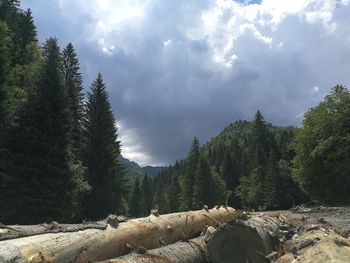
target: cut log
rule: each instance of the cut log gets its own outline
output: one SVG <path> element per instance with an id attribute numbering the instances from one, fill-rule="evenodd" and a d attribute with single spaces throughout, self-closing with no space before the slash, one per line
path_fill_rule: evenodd
<path id="1" fill-rule="evenodd" d="M 277 257 L 277 253 L 281 239 L 288 233 L 289 226 L 287 222 L 281 218 L 275 218 L 264 216 L 247 216 L 247 217 L 222 225 L 208 242 L 208 249 L 210 262 L 215 263 L 223 263 L 240 262 L 244 263 L 249 262 L 266 262 L 269 256 Z"/>
<path id="2" fill-rule="evenodd" d="M 89 229 L 76 232 L 62 233 L 52 233 L 33 236 L 4 241 L 0 241 L 0 262 L 85 262 L 103 260 L 127 254 L 132 249 L 136 249 L 142 247 L 146 249 L 153 249 L 165 244 L 170 244 L 180 240 L 188 240 L 197 236 L 204 230 L 207 225 L 216 226 L 220 224 L 232 221 L 235 216 L 235 210 L 232 208 L 219 208 L 207 211 L 203 210 L 178 213 L 157 216 L 153 215 L 143 218 L 130 220 L 124 223 L 120 223 L 118 227 L 113 229 L 109 224 L 105 230 L 93 229 Z"/>
<path id="3" fill-rule="evenodd" d="M 54 222 L 48 224 L 46 223 L 38 225 L 4 225 L 0 224 L 0 241 L 3 240 L 13 239 L 22 237 L 38 235 L 48 233 L 70 232 L 74 232 L 87 229 L 105 229 L 109 223 L 111 226 L 117 226 L 119 222 L 126 222 L 127 218 L 124 216 L 109 215 L 106 219 L 100 221 L 94 222 L 85 222 L 81 224 L 61 224 Z"/>
<path id="4" fill-rule="evenodd" d="M 141 254 L 137 253 L 133 253 L 114 259 L 99 262 L 102 263 L 166 263 L 202 263 L 207 261 L 207 250 L 206 241 L 209 237 L 215 233 L 216 229 L 212 227 L 208 227 L 204 234 L 196 238 L 192 239 L 187 242 L 180 241 L 173 244 L 168 245 L 164 247 L 153 249 Z"/>

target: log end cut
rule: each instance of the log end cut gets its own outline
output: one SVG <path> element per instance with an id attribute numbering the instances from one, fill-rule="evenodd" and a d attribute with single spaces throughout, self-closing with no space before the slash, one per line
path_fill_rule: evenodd
<path id="1" fill-rule="evenodd" d="M 208 250 L 210 258 L 210 262 L 217 263 L 221 263 L 240 262 L 244 263 L 249 262 L 266 262 L 266 256 L 277 249 L 279 232 L 281 232 L 279 228 L 281 223 L 280 221 L 266 217 L 253 217 L 246 220 L 239 220 L 222 225 L 208 242 Z"/>

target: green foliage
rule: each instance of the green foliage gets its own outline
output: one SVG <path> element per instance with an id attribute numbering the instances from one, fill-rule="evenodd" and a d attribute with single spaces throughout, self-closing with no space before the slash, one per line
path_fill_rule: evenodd
<path id="1" fill-rule="evenodd" d="M 181 190 L 180 186 L 179 177 L 177 174 L 175 174 L 171 177 L 171 181 L 168 187 L 167 194 L 167 199 L 169 203 L 169 209 L 171 212 L 175 212 L 179 211 L 180 205 L 180 194 Z"/>
<path id="2" fill-rule="evenodd" d="M 86 206 L 86 216 L 92 219 L 96 219 L 104 217 L 109 213 L 116 213 L 125 191 L 125 181 L 124 172 L 121 168 L 117 159 L 120 153 L 120 143 L 117 139 L 117 130 L 114 118 L 109 101 L 107 90 L 100 73 L 96 79 L 92 84 L 91 90 L 88 94 L 88 101 L 86 105 L 87 110 L 85 120 L 85 135 L 86 145 L 84 151 L 84 165 L 87 169 L 87 173 L 88 181 L 92 188 Z"/>
<path id="3" fill-rule="evenodd" d="M 344 204 L 348 204 L 350 201 L 349 191 L 350 187 L 350 121 L 350 91 L 343 86 L 337 85 L 332 90 L 330 94 L 317 106 L 311 109 L 304 115 L 303 128 L 299 129 L 295 139 L 294 148 L 297 154 L 294 160 L 295 169 L 294 174 L 295 179 L 299 182 L 302 188 L 308 196 L 314 200 L 322 203 L 334 205 Z"/>
<path id="4" fill-rule="evenodd" d="M 221 177 L 224 181 L 227 188 L 233 193 L 235 190 L 239 185 L 239 180 L 240 176 L 238 164 L 239 166 L 239 164 L 237 160 L 232 158 L 230 153 L 226 152 L 222 165 L 221 170 Z M 240 199 L 235 196 L 231 194 L 228 200 L 229 205 L 233 206 L 234 207 L 240 207 Z M 238 143 L 237 145 L 236 143 L 235 147 L 239 147 Z"/>
<path id="5" fill-rule="evenodd" d="M 195 175 L 194 185 L 193 190 L 192 207 L 195 209 L 199 209 L 203 207 L 203 205 L 207 205 L 212 206 L 215 204 L 215 191 L 214 193 L 215 186 L 210 167 L 208 162 L 204 156 L 200 156 L 197 167 Z"/>
<path id="6" fill-rule="evenodd" d="M 305 197 L 292 179 L 290 161 L 295 157 L 295 150 L 289 146 L 294 138 L 295 127 L 277 127 L 265 122 L 261 113 L 257 112 L 255 122 L 240 121 L 231 124 L 227 127 L 217 136 L 213 138 L 199 150 L 199 142 L 197 147 L 192 146 L 197 144 L 193 142 L 187 159 L 165 169 L 154 181 L 155 204 L 160 204 L 161 210 L 173 212 L 199 208 L 204 204 L 221 204 L 227 201 L 228 205 L 238 208 L 243 207 L 255 209 L 276 209 L 289 208 L 295 204 L 305 201 Z M 196 169 L 192 193 L 192 209 L 185 205 L 191 196 L 190 191 L 186 192 L 189 181 L 188 173 L 190 160 L 195 160 L 193 152 L 197 152 L 203 158 L 200 172 L 198 172 L 198 160 Z M 176 191 L 174 185 L 177 180 L 181 186 L 179 207 L 175 201 Z M 209 189 L 207 185 L 211 186 L 204 197 L 203 189 Z M 205 159 L 208 165 L 203 165 Z M 191 150 L 197 148 L 197 151 Z"/>
<path id="7" fill-rule="evenodd" d="M 124 174 L 125 170 L 116 159 L 120 152 L 120 144 L 117 140 L 117 132 L 102 78 L 99 75 L 96 85 L 98 90 L 95 102 L 91 94 L 86 113 L 84 110 L 81 75 L 79 71 L 79 61 L 72 44 L 68 44 L 61 55 L 57 39 L 53 38 L 48 39 L 42 48 L 38 47 L 36 30 L 30 9 L 24 11 L 19 8 L 19 1 L 11 0 L 2 0 L 0 4 L 0 212 L 0 221 L 7 223 L 23 223 L 28 224 L 55 220 L 67 222 L 79 221 L 83 218 L 96 218 L 105 216 L 108 212 L 123 211 L 127 212 L 128 208 L 124 197 L 127 190 Z M 90 206 L 89 201 L 97 210 L 86 209 Z M 96 184 L 90 185 L 91 180 Z M 83 162 L 87 164 L 85 169 Z"/>
<path id="8" fill-rule="evenodd" d="M 83 102 L 84 96 L 82 92 L 82 77 L 80 71 L 80 67 L 78 58 L 72 43 L 69 43 L 63 51 L 63 75 L 64 73 L 65 84 L 68 94 L 70 106 L 71 122 L 71 136 L 72 148 L 76 159 L 80 159 L 82 154 L 82 143 L 83 145 L 82 136 Z"/>
<path id="9" fill-rule="evenodd" d="M 9 112 L 8 111 L 8 98 L 7 79 L 8 73 L 10 69 L 10 49 L 12 43 L 8 33 L 8 28 L 5 22 L 0 21 L 0 147 L 2 147 L 4 139 L 5 131 L 7 129 Z"/>
<path id="10" fill-rule="evenodd" d="M 197 168 L 200 155 L 200 145 L 198 140 L 196 136 L 192 142 L 192 143 L 185 165 L 185 174 L 183 175 L 181 187 L 180 208 L 182 210 L 191 210 L 192 208 L 193 200 L 193 194 L 194 190 L 193 188 L 195 180 L 195 176 Z"/>
<path id="11" fill-rule="evenodd" d="M 14 127 L 9 142 L 10 150 L 13 156 L 13 164 L 10 169 L 10 176 L 8 185 L 9 191 L 9 200 L 13 200 L 14 204 L 9 204 L 9 209 L 13 211 L 10 218 L 12 222 L 27 223 L 35 223 L 53 220 L 67 221 L 71 218 L 73 207 L 72 200 L 73 182 L 69 162 L 70 151 L 69 132 L 69 112 L 67 96 L 61 72 L 61 57 L 57 39 L 49 38 L 43 47 L 44 53 L 44 62 L 41 70 L 39 83 L 36 90 L 31 93 L 27 105 L 20 115 L 17 123 Z"/>
<path id="12" fill-rule="evenodd" d="M 137 177 L 135 181 L 131 192 L 129 204 L 129 211 L 130 215 L 134 217 L 138 217 L 142 215 L 142 194 L 140 186 L 139 178 Z"/>
<path id="13" fill-rule="evenodd" d="M 143 176 L 141 188 L 142 190 L 142 195 L 143 211 L 143 215 L 148 215 L 150 212 L 152 208 L 152 201 L 153 203 L 152 196 L 151 180 L 146 173 Z"/>

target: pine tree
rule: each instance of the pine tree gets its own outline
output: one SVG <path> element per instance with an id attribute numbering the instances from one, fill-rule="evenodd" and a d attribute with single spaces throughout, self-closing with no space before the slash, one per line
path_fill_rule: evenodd
<path id="1" fill-rule="evenodd" d="M 141 203 L 142 195 L 140 185 L 139 178 L 137 177 L 134 183 L 130 197 L 129 206 L 129 211 L 130 215 L 137 218 L 138 217 L 142 214 L 142 210 Z"/>
<path id="2" fill-rule="evenodd" d="M 203 205 L 207 205 L 211 207 L 215 205 L 215 189 L 216 187 L 212 176 L 210 167 L 208 162 L 202 154 L 199 159 L 196 171 L 195 176 L 193 191 L 192 207 L 195 209 L 200 209 Z"/>
<path id="3" fill-rule="evenodd" d="M 195 179 L 195 176 L 198 163 L 200 154 L 200 145 L 198 140 L 196 136 L 192 142 L 192 144 L 186 161 L 185 168 L 185 173 L 182 182 L 181 189 L 181 193 L 180 210 L 184 211 L 193 209 L 192 208 L 193 194 L 193 187 Z"/>
<path id="4" fill-rule="evenodd" d="M 283 184 L 278 165 L 278 161 L 277 158 L 276 153 L 272 150 L 269 156 L 268 168 L 266 177 L 265 182 L 265 203 L 267 208 L 273 210 L 271 209 L 276 209 L 280 207 L 280 200 L 283 196 L 283 191 L 288 189 L 283 188 Z"/>
<path id="5" fill-rule="evenodd" d="M 86 209 L 86 216 L 91 219 L 96 219 L 104 217 L 109 213 L 115 213 L 122 199 L 124 188 L 124 179 L 123 171 L 120 170 L 120 165 L 117 159 L 120 153 L 120 143 L 117 139 L 117 130 L 114 118 L 109 101 L 107 90 L 100 73 L 92 84 L 91 90 L 88 94 L 88 101 L 86 106 L 85 135 L 86 144 L 84 152 L 84 165 L 87 169 L 88 181 L 92 188 L 91 193 L 89 196 Z"/>
<path id="6" fill-rule="evenodd" d="M 8 33 L 8 28 L 6 23 L 0 21 L 0 147 L 4 146 L 3 145 L 5 131 L 7 126 L 8 108 L 6 104 L 7 98 L 7 77 L 10 70 L 10 56 L 11 40 Z"/>
<path id="7" fill-rule="evenodd" d="M 14 64 L 24 65 L 28 63 L 30 59 L 27 54 L 28 53 L 27 48 L 33 43 L 37 43 L 37 34 L 33 19 L 31 10 L 28 9 L 25 11 L 18 12 L 18 17 L 16 25 L 14 29 L 11 29 L 14 31 L 13 42 L 15 43 L 13 53 L 14 60 Z"/>
<path id="8" fill-rule="evenodd" d="M 239 182 L 239 171 L 238 169 L 236 160 L 233 160 L 233 159 L 229 153 L 230 152 L 226 152 L 222 166 L 222 177 L 226 184 L 227 189 L 231 191 L 233 194 L 237 186 L 238 188 Z M 235 207 L 235 208 L 240 207 L 240 203 L 239 199 L 235 196 L 231 195 L 228 201 L 229 205 Z"/>
<path id="9" fill-rule="evenodd" d="M 177 212 L 179 211 L 180 201 L 180 195 L 181 187 L 180 189 L 179 177 L 175 174 L 173 174 L 171 178 L 171 182 L 168 188 L 167 195 L 168 193 L 169 206 L 170 212 Z"/>
<path id="10" fill-rule="evenodd" d="M 248 153 L 250 160 L 251 167 L 250 168 L 250 172 L 247 176 L 241 177 L 240 182 L 240 187 L 236 191 L 236 195 L 239 196 L 245 206 L 262 209 L 265 205 L 264 198 L 264 190 L 265 180 L 268 164 L 268 160 L 270 151 L 275 148 L 275 143 L 273 137 L 268 128 L 260 111 L 257 111 L 248 143 Z"/>
<path id="11" fill-rule="evenodd" d="M 69 107 L 67 94 L 64 85 L 61 70 L 62 62 L 57 39 L 49 38 L 43 47 L 44 61 L 39 84 L 36 91 L 31 93 L 27 105 L 21 114 L 18 123 L 11 133 L 10 147 L 14 157 L 14 163 L 11 170 L 11 180 L 9 198 L 16 201 L 11 206 L 14 210 L 11 217 L 12 222 L 25 223 L 35 223 L 54 220 L 65 221 L 69 220 L 72 215 L 72 204 L 71 195 L 74 187 L 69 162 L 70 152 Z"/>
<path id="12" fill-rule="evenodd" d="M 19 9 L 20 1 L 21 0 L 3 0 L 1 1 L 0 2 L 0 20 L 2 20 L 8 22 L 11 24 L 15 23 L 16 15 Z"/>
<path id="13" fill-rule="evenodd" d="M 80 67 L 78 58 L 72 43 L 69 43 L 63 51 L 63 72 L 65 80 L 65 84 L 68 94 L 70 105 L 70 110 L 72 118 L 71 127 L 72 139 L 71 137 L 73 151 L 77 160 L 81 159 L 82 152 L 82 130 L 83 108 L 83 101 L 84 95 L 82 92 L 83 87 L 82 84 L 82 77 L 80 71 Z"/>
<path id="14" fill-rule="evenodd" d="M 7 75 L 10 69 L 10 50 L 11 40 L 8 34 L 8 29 L 6 23 L 0 21 L 0 211 L 6 211 L 6 205 L 7 199 L 5 194 L 7 189 L 7 181 L 8 179 L 7 168 L 10 156 L 7 147 L 5 146 L 7 139 L 7 135 L 9 127 L 9 115 L 7 103 L 8 101 L 8 94 Z M 4 223 L 5 212 L 0 214 L 0 221 Z"/>
<path id="15" fill-rule="evenodd" d="M 142 190 L 143 208 L 143 215 L 148 215 L 150 212 L 152 208 L 152 191 L 151 186 L 150 179 L 147 174 L 144 174 L 142 181 Z"/>

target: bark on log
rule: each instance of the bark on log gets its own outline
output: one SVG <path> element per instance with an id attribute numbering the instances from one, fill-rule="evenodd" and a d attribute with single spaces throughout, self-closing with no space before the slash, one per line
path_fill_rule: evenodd
<path id="1" fill-rule="evenodd" d="M 94 222 L 85 222 L 81 224 L 61 224 L 54 222 L 48 224 L 46 223 L 38 225 L 4 225 L 0 224 L 0 241 L 5 240 L 37 235 L 48 233 L 70 232 L 74 232 L 87 229 L 105 229 L 108 224 L 114 225 L 118 225 L 119 222 L 126 222 L 127 218 L 124 216 L 109 215 L 106 219 L 100 221 Z"/>
<path id="2" fill-rule="evenodd" d="M 273 255 L 277 257 L 277 252 L 279 247 L 280 239 L 284 237 L 288 232 L 289 225 L 282 219 L 263 216 L 248 216 L 247 218 L 236 220 L 233 222 L 222 225 L 208 242 L 208 249 L 210 262 L 215 263 L 223 263 L 240 262 L 244 263 L 249 262 L 266 262 L 268 255 Z"/>
<path id="3" fill-rule="evenodd" d="M 145 253 L 141 254 L 137 253 L 133 253 L 114 259 L 99 262 L 102 263 L 201 263 L 206 262 L 207 258 L 207 250 L 206 241 L 209 237 L 215 233 L 216 229 L 212 227 L 208 227 L 205 233 L 198 237 L 190 240 L 187 242 L 177 242 L 164 247 L 159 248 L 150 250 Z"/>
<path id="4" fill-rule="evenodd" d="M 152 215 L 145 218 L 130 220 L 125 223 L 120 223 L 118 227 L 113 229 L 109 224 L 105 230 L 91 229 L 76 232 L 66 233 L 54 233 L 33 236 L 10 240 L 0 241 L 0 262 L 11 262 L 15 263 L 30 262 L 85 262 L 102 260 L 123 255 L 129 252 L 130 248 L 136 248 L 143 247 L 147 249 L 159 248 L 163 243 L 170 244 L 180 240 L 187 240 L 197 236 L 204 230 L 207 225 L 216 226 L 222 223 L 233 221 L 236 211 L 232 208 L 220 208 L 207 211 L 203 210 L 178 213 L 156 216 Z"/>

